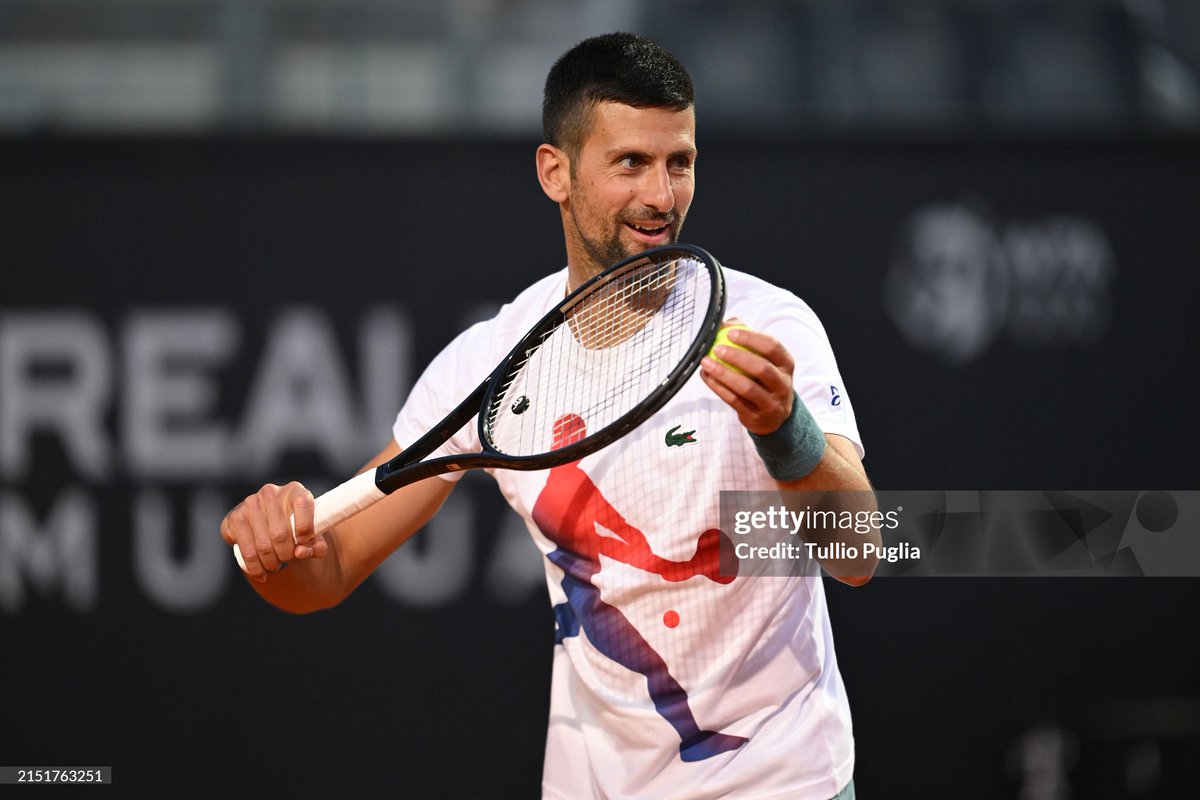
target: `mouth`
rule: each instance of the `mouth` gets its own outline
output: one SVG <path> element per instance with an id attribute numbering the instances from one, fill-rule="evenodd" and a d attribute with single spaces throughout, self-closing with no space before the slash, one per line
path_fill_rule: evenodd
<path id="1" fill-rule="evenodd" d="M 656 227 L 653 222 L 642 222 L 640 223 L 624 222 L 625 227 L 632 231 L 639 240 L 655 244 L 667 243 L 670 236 L 671 225 L 668 222 Z"/>

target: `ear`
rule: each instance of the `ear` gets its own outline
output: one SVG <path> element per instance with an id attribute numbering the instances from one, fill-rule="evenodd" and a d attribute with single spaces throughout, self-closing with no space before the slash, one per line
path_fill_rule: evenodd
<path id="1" fill-rule="evenodd" d="M 548 197 L 557 203 L 564 203 L 570 195 L 570 169 L 569 158 L 565 151 L 547 143 L 543 143 L 538 147 L 536 155 L 536 163 L 538 178 L 542 188 Z"/>

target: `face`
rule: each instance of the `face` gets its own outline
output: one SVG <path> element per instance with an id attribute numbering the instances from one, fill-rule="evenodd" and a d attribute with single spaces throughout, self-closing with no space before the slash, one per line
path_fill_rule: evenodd
<path id="1" fill-rule="evenodd" d="M 695 119 L 693 110 L 675 111 L 659 108 L 636 108 L 613 102 L 600 103 L 591 111 L 580 148 L 571 166 L 567 199 L 562 205 L 569 262 L 574 285 L 622 259 L 647 249 L 677 241 L 695 190 Z"/>

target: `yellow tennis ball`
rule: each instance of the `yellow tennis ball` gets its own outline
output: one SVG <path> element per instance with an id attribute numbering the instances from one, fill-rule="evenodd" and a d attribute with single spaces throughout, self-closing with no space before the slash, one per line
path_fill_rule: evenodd
<path id="1" fill-rule="evenodd" d="M 745 350 L 748 352 L 754 352 L 748 348 L 737 344 L 729 339 L 729 332 L 735 329 L 742 329 L 749 330 L 748 326 L 738 323 L 721 327 L 718 332 L 712 348 L 709 353 L 709 355 L 723 365 L 740 374 L 745 374 L 742 370 L 737 367 L 722 360 L 715 355 L 716 348 L 721 345 L 725 345 Z"/>

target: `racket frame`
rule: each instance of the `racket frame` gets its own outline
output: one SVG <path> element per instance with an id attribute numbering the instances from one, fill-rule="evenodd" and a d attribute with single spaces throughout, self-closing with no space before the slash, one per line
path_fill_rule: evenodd
<path id="1" fill-rule="evenodd" d="M 487 378 L 441 421 L 394 458 L 375 469 L 375 485 L 385 494 L 425 478 L 468 469 L 499 468 L 525 471 L 551 468 L 578 460 L 615 442 L 659 411 L 691 375 L 712 346 L 723 319 L 726 302 L 726 289 L 721 265 L 709 252 L 697 246 L 679 243 L 653 248 L 626 258 L 580 285 L 524 335 Z M 710 281 L 707 316 L 687 351 L 674 368 L 638 405 L 605 427 L 572 444 L 540 454 L 519 456 L 500 453 L 489 444 L 485 428 L 486 412 L 504 389 L 503 382 L 515 360 L 528 358 L 528 343 L 563 323 L 567 313 L 598 284 L 609 281 L 621 273 L 637 268 L 648 260 L 660 263 L 689 258 L 709 264 Z M 474 454 L 459 454 L 420 461 L 461 429 L 473 416 L 477 418 L 477 430 L 482 451 Z"/>
<path id="2" fill-rule="evenodd" d="M 724 316 L 726 291 L 721 264 L 706 250 L 687 244 L 671 244 L 644 251 L 619 262 L 581 285 L 526 333 L 488 377 L 445 418 L 390 461 L 355 476 L 314 500 L 314 529 L 319 535 L 400 488 L 432 476 L 475 468 L 500 468 L 518 470 L 547 469 L 574 461 L 602 449 L 631 431 L 659 410 L 688 379 L 711 348 Z M 565 314 L 595 285 L 646 260 L 658 258 L 658 264 L 687 257 L 709 264 L 710 281 L 709 312 L 683 358 L 641 403 L 605 427 L 572 444 L 537 455 L 517 456 L 502 454 L 489 445 L 484 427 L 485 413 L 495 399 L 514 359 L 528 356 L 526 342 L 562 323 Z M 478 418 L 477 425 L 482 452 L 441 457 L 421 461 L 461 429 L 473 416 Z M 237 563 L 244 572 L 248 568 L 238 545 L 232 545 Z M 293 516 L 290 522 L 293 540 L 297 541 Z"/>

